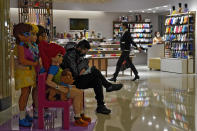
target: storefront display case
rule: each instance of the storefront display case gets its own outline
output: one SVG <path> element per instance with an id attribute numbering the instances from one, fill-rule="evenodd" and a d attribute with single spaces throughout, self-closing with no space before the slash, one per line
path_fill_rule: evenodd
<path id="1" fill-rule="evenodd" d="M 195 71 L 195 61 L 194 63 L 195 57 L 195 19 L 196 13 L 194 12 L 190 12 L 186 13 L 183 13 L 171 15 L 167 15 L 165 23 L 166 29 L 164 39 L 165 37 L 165 58 L 161 60 L 161 69 L 162 71 L 166 71 L 178 73 L 194 73 Z M 173 68 L 179 68 L 175 70 Z M 181 64 L 181 67 L 177 67 L 180 66 Z"/>

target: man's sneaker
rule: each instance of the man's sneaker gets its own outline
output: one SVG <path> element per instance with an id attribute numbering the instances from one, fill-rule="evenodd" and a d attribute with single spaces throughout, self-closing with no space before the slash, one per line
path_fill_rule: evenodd
<path id="1" fill-rule="evenodd" d="M 33 121 L 33 117 L 31 117 L 28 113 L 25 118 L 28 122 L 32 122 Z"/>
<path id="2" fill-rule="evenodd" d="M 105 90 L 108 92 L 110 92 L 120 90 L 123 86 L 123 84 L 113 84 Z"/>
<path id="3" fill-rule="evenodd" d="M 30 122 L 25 118 L 21 120 L 19 118 L 19 126 L 26 127 L 31 127 L 32 123 Z"/>
<path id="4" fill-rule="evenodd" d="M 75 120 L 74 125 L 77 126 L 83 127 L 87 127 L 89 123 L 85 121 L 81 118 L 75 118 Z"/>
<path id="5" fill-rule="evenodd" d="M 107 79 L 110 81 L 116 82 L 116 78 L 112 77 L 113 78 Z"/>
<path id="6" fill-rule="evenodd" d="M 140 79 L 140 78 L 137 74 L 132 81 L 136 81 L 136 80 Z"/>
<path id="7" fill-rule="evenodd" d="M 104 105 L 99 105 L 96 110 L 97 113 L 106 114 L 110 114 L 111 112 L 111 110 L 110 109 L 106 109 L 108 108 Z"/>

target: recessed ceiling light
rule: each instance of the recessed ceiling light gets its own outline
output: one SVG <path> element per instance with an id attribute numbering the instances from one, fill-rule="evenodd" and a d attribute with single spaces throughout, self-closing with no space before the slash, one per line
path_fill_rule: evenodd
<path id="1" fill-rule="evenodd" d="M 156 11 L 153 11 L 153 13 L 156 13 Z"/>
<path id="2" fill-rule="evenodd" d="M 147 9 L 151 11 L 153 9 Z"/>
<path id="3" fill-rule="evenodd" d="M 130 10 L 129 12 L 134 12 Z"/>
<path id="4" fill-rule="evenodd" d="M 159 9 L 159 7 L 156 7 L 156 9 Z"/>
<path id="5" fill-rule="evenodd" d="M 166 8 L 169 6 L 166 5 L 162 7 Z"/>
<path id="6" fill-rule="evenodd" d="M 143 10 L 142 12 L 144 13 L 146 11 Z"/>

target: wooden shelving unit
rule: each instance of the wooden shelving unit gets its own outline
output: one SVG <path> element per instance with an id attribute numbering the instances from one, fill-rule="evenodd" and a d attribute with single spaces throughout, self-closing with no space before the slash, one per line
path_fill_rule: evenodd
<path id="1" fill-rule="evenodd" d="M 187 61 L 185 67 L 187 67 L 184 72 L 193 73 L 195 72 L 195 20 L 196 12 L 187 12 L 189 13 L 184 13 L 172 15 L 167 15 L 166 18 L 167 16 L 165 23 L 166 28 L 165 35 L 165 56 L 166 60 L 169 58 L 175 58 L 180 61 L 182 59 L 186 59 Z M 192 69 L 194 71 L 189 71 L 191 66 L 193 66 Z"/>
<path id="2" fill-rule="evenodd" d="M 19 22 L 26 22 L 38 25 L 41 25 L 45 27 L 48 31 L 49 39 L 52 40 L 53 38 L 53 7 L 52 0 L 18 0 L 18 6 L 19 18 Z"/>
<path id="3" fill-rule="evenodd" d="M 131 35 L 134 39 L 134 43 L 135 42 L 139 45 L 145 48 L 147 48 L 152 45 L 152 27 L 151 22 L 125 22 L 128 24 L 129 30 L 131 34 Z M 118 41 L 119 41 L 121 36 L 122 36 L 123 32 L 122 25 L 123 22 L 114 21 L 113 24 L 113 39 L 117 40 Z"/>

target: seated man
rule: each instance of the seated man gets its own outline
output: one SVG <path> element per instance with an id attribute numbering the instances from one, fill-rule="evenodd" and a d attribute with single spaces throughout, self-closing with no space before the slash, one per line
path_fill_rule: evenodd
<path id="1" fill-rule="evenodd" d="M 105 105 L 104 106 L 103 86 L 105 87 L 107 92 L 109 92 L 121 89 L 123 85 L 121 84 L 113 84 L 107 81 L 100 71 L 94 67 L 89 67 L 88 62 L 88 60 L 84 58 L 84 57 L 90 48 L 90 45 L 88 41 L 84 40 L 82 40 L 77 44 L 75 48 L 68 49 L 63 59 L 63 61 L 62 66 L 61 64 L 62 69 L 68 68 L 70 69 L 75 80 L 75 84 L 77 88 L 82 89 L 84 89 L 93 88 L 96 96 L 97 104 L 98 105 L 96 110 L 97 112 L 98 113 L 107 114 L 111 113 L 111 110 L 107 109 Z"/>

